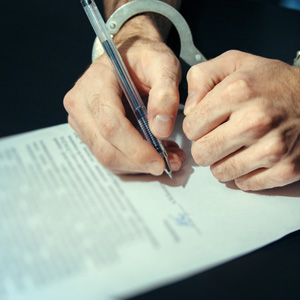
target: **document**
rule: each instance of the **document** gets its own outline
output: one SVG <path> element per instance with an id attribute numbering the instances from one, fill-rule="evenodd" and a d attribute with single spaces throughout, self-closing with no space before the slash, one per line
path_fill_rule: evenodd
<path id="1" fill-rule="evenodd" d="M 222 184 L 212 176 L 209 169 L 197 166 L 190 155 L 190 143 L 180 131 L 182 121 L 179 117 L 177 128 L 173 137 L 186 151 L 187 159 L 181 171 L 174 173 L 173 181 L 165 174 L 158 177 L 148 175 L 116 176 L 101 166 L 69 126 L 65 124 L 6 138 L 0 140 L 0 300 L 50 300 L 83 299 L 87 300 L 114 299 L 131 296 L 195 274 L 254 250 L 300 228 L 300 182 L 288 186 L 256 193 L 240 191 L 233 183 Z"/>

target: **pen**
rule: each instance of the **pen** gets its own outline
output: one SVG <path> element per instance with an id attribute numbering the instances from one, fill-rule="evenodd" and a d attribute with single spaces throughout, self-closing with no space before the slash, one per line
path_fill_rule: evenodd
<path id="1" fill-rule="evenodd" d="M 150 130 L 148 122 L 147 110 L 135 86 L 123 61 L 109 33 L 105 23 L 94 1 L 92 0 L 81 0 L 81 3 L 94 30 L 104 50 L 110 61 L 119 81 L 121 87 L 134 113 L 136 118 L 145 138 L 156 150 L 163 158 L 165 165 L 165 171 L 172 179 L 172 173 L 169 162 L 167 152 L 161 141 L 154 136 Z"/>

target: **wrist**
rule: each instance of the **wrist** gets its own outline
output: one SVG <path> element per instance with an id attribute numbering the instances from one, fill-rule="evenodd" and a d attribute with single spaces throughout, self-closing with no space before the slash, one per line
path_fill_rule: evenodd
<path id="1" fill-rule="evenodd" d="M 152 14 L 143 14 L 135 16 L 126 22 L 119 32 L 114 36 L 114 40 L 117 46 L 120 46 L 125 43 L 132 42 L 142 39 L 146 39 L 152 41 L 163 42 L 163 36 L 161 32 L 155 23 L 155 19 Z"/>
<path id="2" fill-rule="evenodd" d="M 163 43 L 168 34 L 170 28 L 172 24 L 167 18 L 160 15 L 161 14 L 155 13 L 145 12 L 145 13 L 134 16 L 125 23 L 114 36 L 114 42 L 119 49 L 123 48 L 125 50 L 137 43 L 150 42 L 158 42 Z M 110 17 L 113 12 L 121 6 L 132 0 L 103 0 L 106 18 Z M 94 43 L 92 55 L 92 61 L 98 58 L 104 52 L 100 43 L 97 38 Z M 161 0 L 164 2 L 178 9 L 182 0 Z"/>
<path id="3" fill-rule="evenodd" d="M 171 27 L 171 22 L 162 16 L 157 14 L 150 13 L 146 13 L 145 16 L 147 15 L 150 18 L 151 22 L 146 21 L 148 24 L 144 24 L 148 26 L 149 26 L 149 23 L 151 23 L 150 25 L 154 26 L 160 33 L 163 38 L 166 38 Z M 110 17 L 113 12 L 123 5 L 129 2 L 134 1 L 132 0 L 103 0 L 104 9 L 106 20 Z M 178 10 L 180 8 L 182 0 L 161 0 L 161 1 L 166 3 Z M 135 17 L 131 19 L 134 20 L 140 16 L 135 16 Z M 139 23 L 138 20 L 137 23 Z"/>
<path id="4" fill-rule="evenodd" d="M 162 36 L 159 31 L 156 27 L 151 17 L 143 14 L 144 15 L 138 15 L 127 21 L 117 34 L 113 37 L 115 45 L 120 49 L 127 49 L 131 47 L 138 42 L 143 41 L 163 42 Z M 94 61 L 101 56 L 105 52 L 98 38 L 96 38 L 93 46 L 92 55 L 92 61 Z"/>

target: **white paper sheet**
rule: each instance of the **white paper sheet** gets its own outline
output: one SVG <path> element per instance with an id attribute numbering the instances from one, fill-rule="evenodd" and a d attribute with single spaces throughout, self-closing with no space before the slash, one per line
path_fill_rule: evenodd
<path id="1" fill-rule="evenodd" d="M 112 299 L 136 294 L 191 275 L 256 249 L 300 228 L 300 183 L 259 193 L 246 193 L 239 190 L 231 183 L 226 185 L 215 180 L 208 169 L 196 166 L 189 153 L 190 143 L 182 136 L 180 118 L 175 139 L 188 151 L 188 158 L 182 170 L 175 175 L 172 181 L 166 174 L 160 177 L 144 176 L 115 176 L 100 166 L 67 124 L 0 140 L 0 299 L 11 300 L 83 299 L 87 300 Z"/>

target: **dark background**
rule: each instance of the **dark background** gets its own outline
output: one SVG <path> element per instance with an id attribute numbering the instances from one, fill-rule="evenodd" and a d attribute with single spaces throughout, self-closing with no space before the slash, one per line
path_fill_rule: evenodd
<path id="1" fill-rule="evenodd" d="M 68 0 L 58 1 L 45 0 L 41 1 L 2 1 L 0 24 L 2 33 L 1 44 L 1 63 L 0 137 L 67 122 L 67 115 L 62 104 L 63 97 L 89 65 L 94 35 L 78 0 Z M 300 12 L 282 8 L 271 4 L 263 4 L 252 1 L 223 1 L 219 0 L 195 1 L 184 1 L 182 13 L 190 24 L 196 45 L 207 58 L 212 58 L 229 49 L 238 49 L 271 58 L 276 58 L 291 64 L 296 52 L 300 47 Z M 300 233 L 296 232 L 262 249 L 188 279 L 135 298 L 137 299 L 299 299 L 300 275 Z M 178 50 L 178 41 L 173 31 L 169 42 L 176 53 Z"/>

